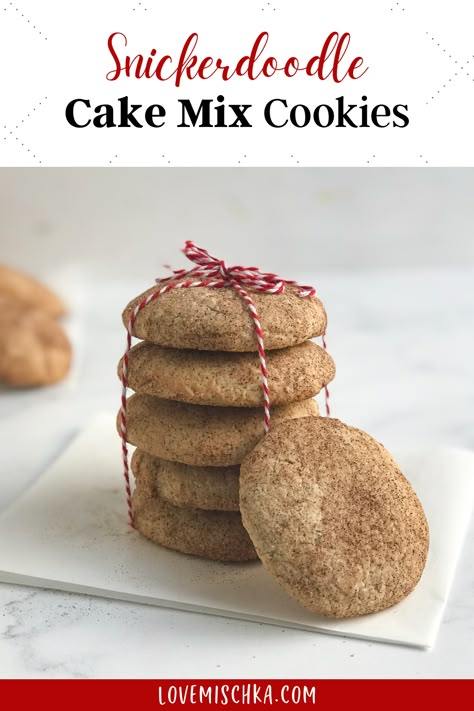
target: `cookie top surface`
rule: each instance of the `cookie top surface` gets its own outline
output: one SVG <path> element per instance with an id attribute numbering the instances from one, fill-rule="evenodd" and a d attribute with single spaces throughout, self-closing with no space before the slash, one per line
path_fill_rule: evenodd
<path id="1" fill-rule="evenodd" d="M 305 418 L 278 424 L 241 463 L 240 499 L 243 522 L 266 568 L 290 595 L 313 612 L 332 617 L 347 617 L 361 615 L 384 609 L 403 599 L 416 585 L 424 569 L 429 543 L 429 532 L 423 509 L 413 489 L 389 453 L 366 433 L 330 418 Z"/>
<path id="2" fill-rule="evenodd" d="M 137 449 L 133 455 L 131 463 L 132 470 L 136 478 L 145 476 L 151 478 L 155 485 L 157 494 L 174 506 L 208 510 L 231 511 L 239 511 L 239 466 L 227 467 L 199 467 L 168 461 L 152 456 L 141 450 Z"/>
<path id="3" fill-rule="evenodd" d="M 54 317 L 62 316 L 66 310 L 65 306 L 62 300 L 44 284 L 33 277 L 10 267 L 0 264 L 0 295 L 9 297 L 14 299 L 25 306 L 40 309 Z"/>
<path id="4" fill-rule="evenodd" d="M 240 561 L 255 560 L 257 556 L 253 545 L 242 523 L 239 512 L 213 511 L 175 507 L 161 497 L 157 491 L 155 479 L 151 471 L 145 471 L 137 480 L 137 485 L 132 498 L 132 506 L 135 524 L 138 530 L 149 539 L 163 546 L 180 552 L 220 561 Z"/>
<path id="5" fill-rule="evenodd" d="M 16 300 L 0 295 L 0 381 L 14 386 L 25 387 L 48 385 L 62 380 L 69 370 L 72 354 L 70 343 L 61 326 L 47 313 L 41 310 L 28 308 Z"/>
<path id="6" fill-rule="evenodd" d="M 231 287 L 218 288 L 204 287 L 174 289 L 159 296 L 140 311 L 135 320 L 134 335 L 138 338 L 171 348 L 246 352 L 257 350 L 254 322 L 242 297 Z M 326 326 L 326 313 L 320 300 L 315 297 L 300 297 L 296 286 L 287 285 L 282 294 L 271 294 L 248 290 L 260 317 L 266 350 L 292 346 L 324 333 Z M 153 287 L 129 302 L 123 313 L 123 322 L 126 327 L 135 307 L 146 297 L 156 291 L 158 287 Z"/>
<path id="7" fill-rule="evenodd" d="M 151 343 L 141 342 L 133 347 L 129 354 L 128 381 L 129 387 L 141 394 L 147 394 L 167 399 L 203 405 L 249 407 L 258 407 L 263 401 L 259 358 L 257 353 L 248 353 L 213 351 L 183 350 L 162 347 Z M 323 386 L 333 379 L 335 372 L 334 362 L 325 350 L 310 340 L 294 347 L 268 351 L 266 356 L 271 402 L 275 405 L 285 404 L 310 398 L 319 393 Z M 118 376 L 122 375 L 122 359 L 118 367 Z"/>
<path id="8" fill-rule="evenodd" d="M 264 434 L 263 421 L 263 408 L 229 408 L 193 405 L 159 399 L 151 396 L 134 394 L 127 401 L 127 438 L 129 442 L 148 453 L 166 460 L 199 466 L 231 466 L 239 464 L 247 453 L 251 450 Z M 318 414 L 317 402 L 312 399 L 273 408 L 271 421 L 275 423 L 279 420 Z M 118 418 L 118 428 L 120 431 L 120 412 Z"/>

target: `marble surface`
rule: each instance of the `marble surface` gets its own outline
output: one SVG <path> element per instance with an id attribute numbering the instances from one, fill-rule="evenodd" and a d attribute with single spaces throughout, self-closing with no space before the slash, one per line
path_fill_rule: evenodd
<path id="1" fill-rule="evenodd" d="M 474 526 L 472 522 L 435 649 L 426 651 L 327 636 L 89 597 L 0 584 L 0 676 L 5 677 L 385 677 L 471 677 L 474 652 Z M 317 287 L 329 313 L 328 343 L 339 370 L 332 388 L 332 414 L 371 433 L 390 448 L 396 444 L 435 443 L 474 449 L 474 287 L 474 269 L 453 269 L 328 273 L 299 276 Z M 125 343 L 119 315 L 126 300 L 147 285 L 122 282 L 96 283 L 77 273 L 71 283 L 76 357 L 75 374 L 67 384 L 39 391 L 15 392 L 5 389 L 0 392 L 0 433 L 4 462 L 1 475 L 0 508 L 4 507 L 33 481 L 95 411 L 117 409 L 120 389 L 113 371 Z M 117 476 L 121 476 L 119 446 Z"/>

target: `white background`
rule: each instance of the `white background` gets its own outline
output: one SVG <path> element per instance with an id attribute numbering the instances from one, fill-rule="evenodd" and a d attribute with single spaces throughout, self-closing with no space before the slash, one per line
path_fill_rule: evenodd
<path id="1" fill-rule="evenodd" d="M 0 126 L 0 163 L 4 165 L 356 165 L 472 165 L 474 152 L 471 130 L 474 83 L 474 58 L 471 39 L 472 4 L 463 0 L 444 2 L 424 0 L 341 0 L 337 3 L 324 3 L 311 0 L 246 0 L 232 4 L 215 0 L 164 2 L 153 0 L 84 0 L 80 3 L 66 3 L 59 0 L 4 0 L 0 28 L 0 47 L 2 107 Z M 369 72 L 359 81 L 346 80 L 337 86 L 308 77 L 259 79 L 253 82 L 241 77 L 224 83 L 218 79 L 186 81 L 178 90 L 168 81 L 125 79 L 109 83 L 104 77 L 114 66 L 105 44 L 114 30 L 126 33 L 131 54 L 147 54 L 154 46 L 159 56 L 169 53 L 176 58 L 190 32 L 199 32 L 198 55 L 220 56 L 232 62 L 247 54 L 260 31 L 270 32 L 268 51 L 282 61 L 295 54 L 302 61 L 320 52 L 324 40 L 331 31 L 350 32 L 353 38 L 348 53 L 363 56 Z M 272 129 L 263 120 L 262 109 L 268 100 L 276 97 L 313 107 L 342 95 L 355 104 L 366 94 L 370 104 L 409 104 L 410 125 L 405 129 L 322 129 L 317 127 Z M 127 95 L 136 103 L 162 103 L 167 107 L 170 120 L 164 128 L 74 129 L 67 124 L 64 114 L 66 104 L 73 98 L 89 98 L 94 106 Z M 253 104 L 254 126 L 250 129 L 178 129 L 177 98 L 212 98 L 222 91 L 228 101 Z"/>
<path id="2" fill-rule="evenodd" d="M 162 264 L 185 266 L 180 250 L 186 239 L 192 239 L 231 264 L 255 263 L 263 269 L 275 271 L 288 278 L 306 273 L 318 274 L 327 269 L 356 269 L 383 267 L 450 266 L 474 264 L 474 241 L 471 233 L 474 222 L 474 169 L 385 169 L 370 171 L 363 169 L 228 169 L 162 169 L 0 170 L 0 242 L 2 259 L 45 276 L 66 265 L 106 279 L 138 279 L 145 286 L 164 273 Z"/>

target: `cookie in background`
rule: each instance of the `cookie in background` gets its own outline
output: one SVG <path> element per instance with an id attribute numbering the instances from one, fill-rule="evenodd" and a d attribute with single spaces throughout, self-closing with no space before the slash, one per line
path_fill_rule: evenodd
<path id="1" fill-rule="evenodd" d="M 43 386 L 59 382 L 65 378 L 70 369 L 72 357 L 72 347 L 62 327 L 56 319 L 66 314 L 65 304 L 54 292 L 35 278 L 5 265 L 0 265 L 0 382 L 17 387 L 28 387 Z"/>

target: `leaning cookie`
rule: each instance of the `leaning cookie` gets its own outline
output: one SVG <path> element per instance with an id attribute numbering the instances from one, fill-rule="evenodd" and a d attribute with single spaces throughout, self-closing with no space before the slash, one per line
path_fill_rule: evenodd
<path id="1" fill-rule="evenodd" d="M 248 407 L 257 407 L 262 404 L 262 390 L 260 364 L 257 353 L 245 353 L 214 351 L 182 350 L 163 347 L 142 341 L 131 349 L 128 358 L 128 386 L 140 394 L 147 394 L 166 399 L 202 405 Z M 330 355 L 311 340 L 293 347 L 268 351 L 266 359 L 268 382 L 272 403 L 278 405 L 308 399 L 318 394 L 335 376 L 335 365 Z M 123 358 L 118 365 L 118 373 L 121 378 Z"/>
<path id="2" fill-rule="evenodd" d="M 131 463 L 132 471 L 137 479 L 145 476 L 153 479 L 157 494 L 174 506 L 181 507 L 221 511 L 239 511 L 239 467 L 198 467 L 160 459 L 137 449 L 134 453 Z"/>
<path id="3" fill-rule="evenodd" d="M 139 312 L 134 322 L 133 333 L 138 338 L 168 347 L 187 349 L 248 352 L 257 350 L 257 345 L 254 322 L 242 297 L 231 287 L 219 288 L 199 287 L 174 289 L 157 297 Z M 293 346 L 324 333 L 326 326 L 326 315 L 322 302 L 315 297 L 300 297 L 298 287 L 287 285 L 281 294 L 250 292 L 261 321 L 266 350 Z M 127 328 L 132 311 L 147 297 L 157 289 L 153 287 L 131 301 L 123 312 L 123 322 Z"/>
<path id="4" fill-rule="evenodd" d="M 238 465 L 264 435 L 263 418 L 263 408 L 230 408 L 193 405 L 160 399 L 147 395 L 134 394 L 127 401 L 127 438 L 129 442 L 150 454 L 166 460 L 198 466 L 211 466 L 224 467 Z M 312 399 L 272 408 L 272 422 L 318 414 L 317 403 Z M 117 420 L 117 426 L 120 433 L 120 411 Z"/>
<path id="5" fill-rule="evenodd" d="M 61 326 L 48 314 L 39 310 L 26 308 L 13 299 L 0 296 L 0 382 L 21 387 L 48 385 L 62 380 L 69 371 L 72 354 L 71 346 Z"/>
<path id="6" fill-rule="evenodd" d="M 153 476 L 149 472 L 138 478 L 136 488 L 132 498 L 132 504 L 135 526 L 145 537 L 169 549 L 213 560 L 224 561 L 249 561 L 257 558 L 255 550 L 242 524 L 240 514 L 236 512 L 214 511 L 180 508 L 173 506 L 157 494 Z"/>
<path id="7" fill-rule="evenodd" d="M 29 275 L 1 264 L 0 267 L 0 295 L 14 299 L 18 302 L 25 306 L 42 310 L 55 318 L 64 315 L 66 309 L 62 300 L 45 285 Z"/>
<path id="8" fill-rule="evenodd" d="M 326 616 L 342 618 L 377 612 L 395 604 L 408 595 L 416 585 L 423 571 L 428 553 L 429 533 L 426 518 L 416 494 L 389 453 L 366 433 L 329 418 L 306 418 L 277 424 L 241 465 L 240 500 L 243 522 L 264 565 L 288 593 L 309 610 Z"/>

